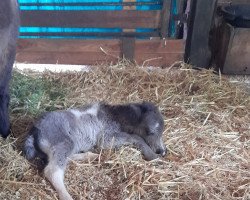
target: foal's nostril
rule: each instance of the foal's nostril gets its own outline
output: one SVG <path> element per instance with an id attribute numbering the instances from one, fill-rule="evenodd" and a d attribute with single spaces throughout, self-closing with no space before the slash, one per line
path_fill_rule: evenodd
<path id="1" fill-rule="evenodd" d="M 161 156 L 165 156 L 166 155 L 166 151 L 163 149 L 157 149 L 156 152 L 156 154 L 160 154 Z"/>
<path id="2" fill-rule="evenodd" d="M 156 154 L 163 154 L 164 152 L 165 151 L 161 149 L 157 149 L 156 152 Z"/>

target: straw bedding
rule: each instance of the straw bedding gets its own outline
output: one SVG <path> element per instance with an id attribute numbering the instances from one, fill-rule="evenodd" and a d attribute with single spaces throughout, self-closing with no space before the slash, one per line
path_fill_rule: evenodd
<path id="1" fill-rule="evenodd" d="M 246 89 L 239 84 L 229 83 L 228 78 L 216 74 L 211 70 L 194 70 L 183 64 L 176 68 L 150 70 L 149 68 L 142 68 L 123 61 L 116 65 L 94 67 L 90 72 L 74 73 L 54 73 L 48 72 L 43 74 L 27 73 L 23 77 L 31 77 L 33 81 L 40 80 L 40 86 L 45 82 L 47 83 L 41 98 L 33 108 L 37 112 L 30 112 L 28 106 L 32 101 L 27 100 L 25 105 L 18 102 L 17 96 L 13 97 L 11 114 L 12 126 L 12 136 L 6 140 L 0 139 L 0 199 L 57 199 L 57 194 L 35 165 L 25 160 L 20 152 L 23 139 L 34 119 L 45 110 L 61 109 L 97 101 L 105 101 L 111 103 L 117 103 L 136 102 L 145 100 L 156 103 L 164 116 L 165 122 L 164 140 L 169 152 L 164 158 L 149 162 L 144 161 L 139 151 L 132 148 L 126 147 L 116 151 L 111 150 L 101 151 L 98 160 L 90 162 L 71 161 L 66 169 L 65 183 L 71 195 L 76 199 L 106 199 L 110 200 L 119 199 L 179 199 L 188 200 L 219 199 L 223 200 L 236 199 L 246 200 L 250 198 L 250 96 Z M 59 94 L 47 95 L 46 90 L 51 92 L 54 88 Z"/>

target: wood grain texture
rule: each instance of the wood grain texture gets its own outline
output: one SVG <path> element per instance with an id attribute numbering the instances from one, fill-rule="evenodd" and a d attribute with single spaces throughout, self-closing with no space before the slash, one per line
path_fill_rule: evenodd
<path id="1" fill-rule="evenodd" d="M 100 2 L 101 1 L 93 2 L 58 2 L 60 1 L 54 2 L 29 2 L 23 3 L 25 2 L 19 2 L 19 6 L 56 6 L 60 7 L 71 6 L 80 6 L 78 7 L 86 6 L 90 6 L 88 7 L 95 6 L 143 6 L 161 5 L 162 3 L 162 1 L 161 0 L 149 1 L 141 1 L 137 2 L 136 0 L 125 0 L 122 2 Z"/>
<path id="2" fill-rule="evenodd" d="M 129 60 L 132 62 L 134 61 L 135 45 L 135 38 L 133 37 L 125 37 L 121 39 L 122 43 L 121 52 L 121 57 Z"/>
<path id="3" fill-rule="evenodd" d="M 221 38 L 223 42 L 221 44 L 217 62 L 223 73 L 228 74 L 234 74 L 250 75 L 250 41 L 250 29 L 246 28 L 235 28 L 230 25 L 226 23 L 221 27 L 223 28 L 220 37 Z"/>
<path id="4" fill-rule="evenodd" d="M 232 4 L 230 3 L 237 4 L 247 4 L 248 3 L 249 5 L 250 1 L 248 0 L 218 0 L 218 4 Z"/>
<path id="5" fill-rule="evenodd" d="M 131 29 L 140 27 L 141 28 L 159 28 L 160 22 L 160 11 L 155 10 L 149 11 L 124 10 L 114 11 L 55 11 L 38 10 L 34 11 L 21 11 L 21 26 L 30 27 L 34 26 L 37 27 L 76 27 L 113 28 L 126 28 Z"/>
<path id="6" fill-rule="evenodd" d="M 163 6 L 161 12 L 161 23 L 160 27 L 161 37 L 163 38 L 167 38 L 169 35 L 169 27 L 170 13 L 171 1 L 169 0 L 163 0 Z"/>
<path id="7" fill-rule="evenodd" d="M 136 6 L 123 6 L 123 10 L 136 10 Z M 131 3 L 132 2 L 136 2 L 136 0 L 123 0 L 123 3 L 129 3 L 127 2 Z"/>
<path id="8" fill-rule="evenodd" d="M 216 45 L 215 44 L 213 48 L 214 54 L 214 60 L 218 69 L 219 67 L 222 72 L 223 68 L 225 61 L 229 44 L 231 36 L 231 32 L 233 28 L 232 26 L 228 25 L 225 24 L 227 23 L 223 23 L 219 26 L 217 27 L 216 36 L 215 34 L 214 42 Z"/>
<path id="9" fill-rule="evenodd" d="M 217 6 L 217 0 L 191 0 L 191 10 L 190 17 L 188 25 L 188 32 L 186 45 L 185 52 L 185 61 L 197 67 L 203 68 L 207 68 L 211 64 L 212 56 L 210 45 L 210 33 L 213 23 L 214 14 Z"/>
<path id="10" fill-rule="evenodd" d="M 18 41 L 17 54 L 17 62 L 52 64 L 68 64 L 91 65 L 106 62 L 117 62 L 120 57 L 122 45 L 120 40 L 60 40 L 38 39 L 21 39 Z M 185 42 L 182 40 L 167 40 L 166 42 L 159 40 L 135 40 L 135 51 L 134 56 L 135 60 L 138 64 L 142 64 L 160 66 L 170 66 L 176 61 L 182 61 L 183 58 Z"/>
<path id="11" fill-rule="evenodd" d="M 183 35 L 183 33 L 184 23 L 180 21 L 174 21 L 175 27 L 176 27 L 174 35 L 175 38 L 183 38 L 184 33 Z M 185 0 L 178 0 L 177 3 L 177 15 L 180 14 L 184 14 L 185 12 Z M 173 18 L 173 15 L 170 16 Z"/>

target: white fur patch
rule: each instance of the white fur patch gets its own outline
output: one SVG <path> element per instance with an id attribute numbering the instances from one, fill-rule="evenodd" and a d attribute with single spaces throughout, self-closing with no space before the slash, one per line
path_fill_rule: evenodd
<path id="1" fill-rule="evenodd" d="M 77 118 L 79 118 L 83 115 L 88 114 L 92 115 L 97 116 L 98 111 L 99 107 L 99 104 L 93 104 L 91 107 L 83 111 L 81 111 L 77 109 L 70 109 L 69 111 Z"/>
<path id="2" fill-rule="evenodd" d="M 54 171 L 52 175 L 51 173 L 51 178 L 53 182 L 54 186 L 55 184 L 58 189 L 59 187 L 61 191 L 62 190 L 64 189 L 64 181 L 63 183 L 64 175 L 64 171 L 58 167 L 55 166 L 55 170 Z"/>
<path id="3" fill-rule="evenodd" d="M 71 109 L 70 111 L 76 118 L 80 118 L 81 117 L 83 113 L 78 110 L 74 109 Z"/>
<path id="4" fill-rule="evenodd" d="M 51 146 L 49 142 L 46 140 L 43 139 L 39 141 L 41 150 L 48 155 L 50 154 L 50 146 Z"/>
<path id="5" fill-rule="evenodd" d="M 155 125 L 154 129 L 155 127 L 155 129 L 159 127 L 161 125 L 157 122 Z"/>
<path id="6" fill-rule="evenodd" d="M 162 149 L 164 149 L 164 153 L 163 151 L 162 156 L 165 156 L 166 152 L 165 147 L 165 145 L 162 139 L 161 138 L 160 144 Z"/>
<path id="7" fill-rule="evenodd" d="M 92 115 L 97 116 L 97 115 L 99 108 L 99 104 L 93 104 L 90 108 L 85 111 L 84 112 L 84 113 Z"/>
<path id="8" fill-rule="evenodd" d="M 46 177 L 51 183 L 54 187 L 58 193 L 60 199 L 74 200 L 73 199 L 70 195 L 66 189 L 65 185 L 64 184 L 64 170 L 53 164 L 49 163 L 49 164 L 45 169 L 45 175 Z"/>

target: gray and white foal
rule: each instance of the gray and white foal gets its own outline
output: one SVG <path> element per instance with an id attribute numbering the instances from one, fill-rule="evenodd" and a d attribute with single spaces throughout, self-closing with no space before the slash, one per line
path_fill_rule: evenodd
<path id="1" fill-rule="evenodd" d="M 92 156 L 96 156 L 96 154 L 86 153 L 97 147 L 105 149 L 112 148 L 117 148 L 123 145 L 131 145 L 139 149 L 147 160 L 151 160 L 155 159 L 160 155 L 164 156 L 166 151 L 165 145 L 162 140 L 162 135 L 164 127 L 164 123 L 163 118 L 156 106 L 151 103 L 146 102 L 142 103 L 136 103 L 121 105 L 110 105 L 103 103 L 90 104 L 80 108 L 61 111 L 50 112 L 45 114 L 35 123 L 28 136 L 25 142 L 24 151 L 26 158 L 30 160 L 36 157 L 46 157 L 48 163 L 44 170 L 45 176 L 51 183 L 59 194 L 59 198 L 65 200 L 71 200 L 72 198 L 66 189 L 63 181 L 64 177 L 64 172 L 68 159 L 86 159 Z M 82 155 L 78 153 L 83 152 Z"/>

